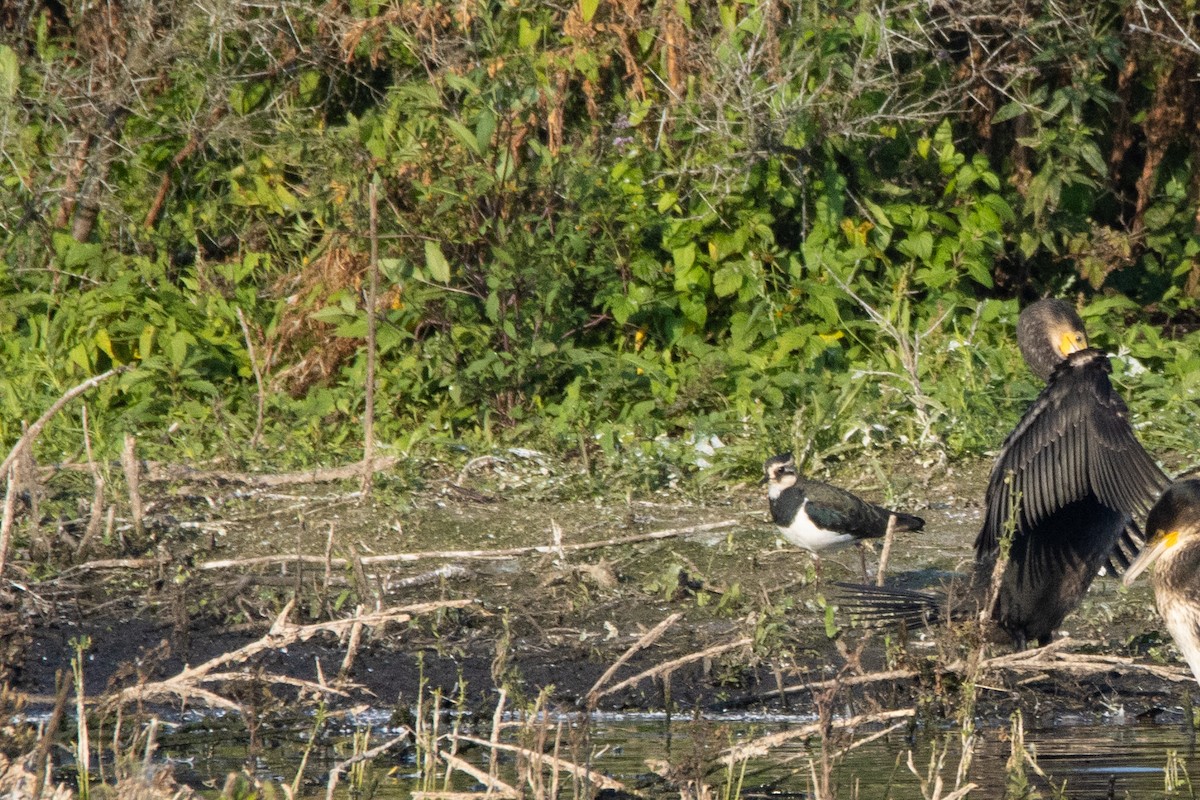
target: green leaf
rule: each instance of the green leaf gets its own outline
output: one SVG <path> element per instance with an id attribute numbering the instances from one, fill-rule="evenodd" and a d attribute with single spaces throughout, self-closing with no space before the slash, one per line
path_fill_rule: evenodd
<path id="1" fill-rule="evenodd" d="M 0 45 L 0 99 L 11 101 L 16 95 L 19 85 L 19 62 L 15 51 L 7 45 Z"/>
<path id="2" fill-rule="evenodd" d="M 542 26 L 534 27 L 525 16 L 519 20 L 518 27 L 518 43 L 521 48 L 531 48 L 538 43 L 541 38 L 543 30 Z"/>
<path id="3" fill-rule="evenodd" d="M 637 312 L 637 305 L 624 295 L 618 294 L 610 298 L 608 305 L 609 309 L 618 325 L 624 325 L 633 313 Z"/>
<path id="4" fill-rule="evenodd" d="M 107 330 L 103 328 L 97 330 L 94 336 L 94 340 L 97 347 L 111 359 L 116 360 L 113 351 L 113 347 L 111 339 Z"/>
<path id="5" fill-rule="evenodd" d="M 182 366 L 186 357 L 189 336 L 183 331 L 177 331 L 170 339 L 168 345 L 169 355 L 172 364 L 177 370 Z"/>
<path id="6" fill-rule="evenodd" d="M 924 261 L 929 261 L 933 251 L 933 235 L 928 231 L 922 231 L 914 235 L 909 236 L 896 246 L 899 251 L 917 260 Z"/>
<path id="7" fill-rule="evenodd" d="M 598 8 L 599 0 L 580 0 L 580 5 L 582 16 L 582 20 L 585 24 L 590 23 Z"/>
<path id="8" fill-rule="evenodd" d="M 432 240 L 425 240 L 425 249 L 426 265 L 433 279 L 445 284 L 450 281 L 450 265 L 442 252 L 438 243 Z"/>
<path id="9" fill-rule="evenodd" d="M 964 264 L 969 276 L 978 283 L 987 288 L 993 288 L 993 280 L 991 275 L 989 266 L 984 262 L 973 259 L 966 259 Z"/>
<path id="10" fill-rule="evenodd" d="M 155 327 L 147 325 L 143 329 L 139 337 L 137 358 L 144 359 L 148 357 L 153 346 L 155 331 Z"/>
<path id="11" fill-rule="evenodd" d="M 456 119 L 447 117 L 443 120 L 455 138 L 476 156 L 482 156 L 482 150 L 475 133 L 462 123 Z"/>
<path id="12" fill-rule="evenodd" d="M 1105 176 L 1108 172 L 1108 167 L 1102 154 L 1094 142 L 1085 142 L 1080 147 L 1079 153 L 1098 175 Z"/>
<path id="13" fill-rule="evenodd" d="M 770 363 L 777 364 L 794 351 L 803 347 L 813 338 L 813 331 L 811 326 L 806 325 L 800 327 L 790 328 L 779 333 L 774 339 L 775 349 L 770 358 Z"/>
<path id="14" fill-rule="evenodd" d="M 327 306 L 314 311 L 309 315 L 312 320 L 335 325 L 343 324 L 348 319 L 353 317 L 339 306 Z"/>
<path id="15" fill-rule="evenodd" d="M 680 297 L 680 308 L 686 318 L 700 328 L 703 328 L 707 319 L 707 308 L 705 303 L 694 300 L 688 297 Z"/>
<path id="16" fill-rule="evenodd" d="M 692 242 L 680 248 L 676 248 L 672 250 L 672 256 L 677 273 L 684 272 L 688 270 L 694 264 L 697 252 L 696 244 Z"/>
<path id="17" fill-rule="evenodd" d="M 90 371 L 91 367 L 88 356 L 88 350 L 83 343 L 77 343 L 69 352 L 69 360 L 77 365 L 84 371 Z"/>
<path id="18" fill-rule="evenodd" d="M 1013 101 L 1001 107 L 994 115 L 992 120 L 992 124 L 999 124 L 1022 115 L 1026 112 L 1025 106 L 1017 101 Z"/>
<path id="19" fill-rule="evenodd" d="M 744 277 L 735 265 L 726 265 L 718 269 L 713 275 L 713 286 L 715 294 L 719 297 L 729 296 L 737 292 L 741 287 L 744 281 Z"/>

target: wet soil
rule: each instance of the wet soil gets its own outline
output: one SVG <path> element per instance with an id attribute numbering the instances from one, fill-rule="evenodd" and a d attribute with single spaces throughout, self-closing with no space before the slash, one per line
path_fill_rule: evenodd
<path id="1" fill-rule="evenodd" d="M 783 545 L 769 521 L 763 489 L 750 483 L 690 499 L 678 491 L 639 499 L 554 501 L 538 488 L 539 468 L 496 469 L 472 477 L 470 489 L 437 481 L 416 492 L 384 482 L 366 504 L 349 491 L 307 487 L 311 493 L 235 490 L 227 486 L 180 486 L 152 498 L 145 539 L 126 532 L 123 549 L 143 548 L 137 568 L 95 563 L 16 583 L 10 601 L 23 623 L 7 630 L 7 683 L 39 706 L 52 701 L 58 673 L 69 672 L 74 640 L 90 639 L 84 673 L 89 696 L 165 677 L 261 638 L 288 600 L 296 623 L 347 616 L 357 604 L 385 608 L 449 599 L 470 600 L 470 605 L 367 631 L 344 675 L 345 707 L 364 704 L 404 715 L 421 694 L 438 688 L 465 708 L 489 713 L 502 686 L 519 702 L 543 693 L 555 708 L 580 708 L 596 683 L 624 654 L 625 660 L 604 686 L 678 660 L 670 669 L 599 697 L 599 709 L 647 711 L 814 710 L 813 692 L 778 690 L 835 676 L 932 663 L 954 647 L 934 635 L 915 631 L 901 653 L 891 637 L 859 631 L 824 606 L 831 581 L 860 579 L 860 557 L 854 549 L 822 558 L 819 578 L 810 555 Z M 896 469 L 885 487 L 870 473 L 837 476 L 838 482 L 866 497 L 926 517 L 926 531 L 897 539 L 888 571 L 890 580 L 917 587 L 969 567 L 988 465 Z M 1102 713 L 1122 703 L 1134 714 L 1176 704 L 1177 685 L 1116 670 L 1108 674 L 1021 674 L 983 694 L 979 711 L 1002 718 L 1017 705 L 1045 715 Z M 1146 585 L 1125 592 L 1112 578 L 1098 580 L 1063 632 L 1085 650 L 1173 661 Z M 260 713 L 286 713 L 298 691 L 277 679 L 329 680 L 341 670 L 349 644 L 331 634 L 256 655 L 218 690 Z M 933 669 L 919 679 L 863 685 L 852 694 L 858 708 L 889 708 L 922 700 L 928 713 L 953 715 L 955 710 L 930 699 L 953 691 Z M 327 571 L 321 563 L 244 564 L 257 556 L 323 555 L 327 549 L 335 556 L 421 554 L 410 562 Z M 674 614 L 682 615 L 651 643 L 627 654 L 648 632 Z M 578 550 L 573 545 L 630 539 L 659 531 L 664 537 Z M 488 553 L 537 545 L 544 551 L 488 557 Z M 713 655 L 687 660 L 713 647 Z"/>

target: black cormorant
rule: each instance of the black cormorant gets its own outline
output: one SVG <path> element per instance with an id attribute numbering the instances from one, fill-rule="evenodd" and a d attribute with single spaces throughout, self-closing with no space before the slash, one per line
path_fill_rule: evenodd
<path id="1" fill-rule="evenodd" d="M 1138 441 L 1129 423 L 1127 407 L 1110 383 L 1111 364 L 1106 354 L 1088 346 L 1082 320 L 1065 300 L 1048 299 L 1033 304 L 1023 311 L 1018 322 L 1018 343 L 1029 368 L 1048 383 L 1004 442 L 989 479 L 983 525 L 975 541 L 975 562 L 969 593 L 953 586 L 948 596 L 970 595 L 975 612 L 995 596 L 989 619 L 1021 650 L 1030 640 L 1046 645 L 1067 614 L 1075 608 L 1098 571 L 1108 561 L 1123 566 L 1122 547 L 1135 550 L 1141 538 L 1134 519 L 1145 514 L 1169 481 Z M 851 590 L 846 599 L 869 619 L 959 616 L 964 612 L 945 609 L 946 598 L 904 591 L 872 590 L 856 594 Z M 993 590 L 993 576 L 1004 542 L 1008 541 L 1008 559 Z"/>

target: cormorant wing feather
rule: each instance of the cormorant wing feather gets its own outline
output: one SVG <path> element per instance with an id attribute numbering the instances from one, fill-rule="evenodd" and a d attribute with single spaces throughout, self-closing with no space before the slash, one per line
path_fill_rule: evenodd
<path id="1" fill-rule="evenodd" d="M 1071 354 L 1052 374 L 1048 384 L 1004 443 L 1001 455 L 991 473 L 986 498 L 986 518 L 975 544 L 979 559 L 995 553 L 1014 504 L 1020 509 L 1014 536 L 1023 536 L 1056 511 L 1070 503 L 1093 495 L 1106 506 L 1130 515 L 1144 514 L 1169 481 L 1137 440 L 1128 421 L 1128 409 L 1113 388 L 1108 376 L 1112 369 L 1105 354 L 1092 348 Z M 1121 543 L 1136 546 L 1137 526 L 1127 526 Z"/>
<path id="2" fill-rule="evenodd" d="M 1171 482 L 1138 441 L 1128 419 L 1128 408 L 1109 382 L 1106 369 L 1097 384 L 1094 400 L 1094 411 L 1088 418 L 1094 453 L 1090 463 L 1092 486 L 1097 495 L 1106 505 L 1123 510 L 1132 516 L 1144 518 L 1158 498 Z"/>

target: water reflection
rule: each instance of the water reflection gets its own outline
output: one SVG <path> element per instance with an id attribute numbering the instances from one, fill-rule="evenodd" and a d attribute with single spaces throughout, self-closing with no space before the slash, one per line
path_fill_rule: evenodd
<path id="1" fill-rule="evenodd" d="M 820 737 L 795 740 L 771 750 L 770 755 L 728 768 L 719 758 L 726 747 L 813 723 L 813 718 L 800 715 L 737 715 L 671 719 L 662 714 L 594 714 L 586 721 L 576 716 L 552 720 L 571 730 L 562 754 L 652 796 L 679 796 L 679 781 L 701 781 L 717 793 L 750 797 L 811 796 L 815 780 L 820 782 L 824 767 Z M 1189 766 L 1196 761 L 1195 739 L 1184 726 L 1182 713 L 1177 710 L 1165 721 L 1127 723 L 1120 714 L 1092 719 L 1067 718 L 1024 727 L 1024 782 L 1045 795 L 1078 798 L 1192 796 Z M 939 763 L 944 796 L 954 790 L 961 757 L 960 735 L 956 727 L 937 728 L 922 723 L 910 732 L 906 725 L 869 743 L 836 754 L 828 763 L 827 781 L 837 797 L 921 799 L 921 780 L 939 776 L 929 765 Z M 194 729 L 187 736 L 166 736 L 161 754 L 174 760 L 177 778 L 194 786 L 221 786 L 225 775 L 243 768 L 246 742 L 228 739 L 228 730 L 207 738 Z M 1015 786 L 1013 727 L 1005 720 L 979 725 L 967 779 L 979 787 L 975 797 L 1000 797 Z M 376 761 L 369 776 L 377 798 L 406 798 L 421 786 L 419 757 L 410 749 Z M 254 765 L 260 778 L 290 784 L 303 756 L 306 739 L 301 733 L 276 735 Z M 324 771 L 349 754 L 349 731 L 345 739 L 334 737 L 310 753 L 301 797 L 324 797 Z M 853 737 L 833 737 L 829 746 L 830 753 L 864 739 L 879 728 L 857 730 Z M 460 773 L 442 787 L 465 792 L 482 790 L 482 786 Z M 464 748 L 461 755 L 486 769 L 487 753 Z M 562 781 L 563 796 L 571 797 L 570 780 Z M 389 736 L 375 719 L 377 739 Z M 343 784 L 337 797 L 352 796 Z"/>

